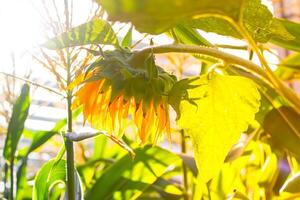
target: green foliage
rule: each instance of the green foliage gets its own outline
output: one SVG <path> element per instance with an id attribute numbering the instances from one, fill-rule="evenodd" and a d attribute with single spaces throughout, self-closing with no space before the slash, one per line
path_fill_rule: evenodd
<path id="1" fill-rule="evenodd" d="M 217 174 L 220 169 L 225 158 L 230 149 L 238 140 L 242 132 L 247 130 L 249 123 L 253 121 L 255 113 L 258 111 L 260 103 L 260 96 L 258 92 L 256 84 L 249 79 L 236 76 L 222 76 L 218 75 L 209 79 L 204 77 L 195 83 L 201 86 L 189 91 L 189 97 L 200 99 L 195 101 L 198 106 L 194 106 L 187 102 L 182 102 L 182 115 L 179 121 L 180 126 L 186 130 L 192 138 L 195 157 L 200 177 L 203 182 L 207 182 Z"/>
<path id="2" fill-rule="evenodd" d="M 135 150 L 136 156 L 133 161 L 127 154 L 115 163 L 105 170 L 103 172 L 101 176 L 97 179 L 95 183 L 90 189 L 87 194 L 86 199 L 120 199 L 124 200 L 129 199 L 136 199 L 139 197 L 161 177 L 166 173 L 172 170 L 177 165 L 181 162 L 180 158 L 168 151 L 158 147 L 145 146 L 144 148 L 140 148 Z"/>
<path id="3" fill-rule="evenodd" d="M 30 91 L 29 87 L 26 83 L 22 88 L 20 96 L 19 96 L 14 105 L 12 115 L 8 126 L 7 135 L 3 152 L 3 157 L 4 155 L 5 160 L 11 163 L 14 162 L 16 150 L 24 128 L 24 124 L 26 119 L 27 118 L 30 104 Z"/>
<path id="4" fill-rule="evenodd" d="M 44 46 L 50 49 L 60 49 L 73 46 L 85 45 L 94 44 L 102 44 L 113 45 L 118 46 L 118 42 L 117 37 L 114 32 L 110 25 L 107 21 L 99 19 L 96 19 L 91 21 L 74 28 L 73 28 L 68 32 L 63 33 L 59 36 L 55 37 L 48 41 L 47 42 Z"/>

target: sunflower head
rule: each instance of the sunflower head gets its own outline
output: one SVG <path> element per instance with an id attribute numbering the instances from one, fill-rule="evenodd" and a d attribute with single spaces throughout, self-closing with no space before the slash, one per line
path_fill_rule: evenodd
<path id="1" fill-rule="evenodd" d="M 166 72 L 155 64 L 154 54 L 143 55 L 140 59 L 132 60 L 133 53 L 123 50 L 105 51 L 102 56 L 87 68 L 86 71 L 78 76 L 69 87 L 80 86 L 75 95 L 75 99 L 73 103 L 73 108 L 83 106 L 84 121 L 89 121 L 94 128 L 112 130 L 112 134 L 118 137 L 123 136 L 128 119 L 132 121 L 134 125 L 134 130 L 142 144 L 149 140 L 155 143 L 160 136 L 162 132 L 166 132 L 170 135 L 170 128 L 169 105 L 171 105 L 178 114 L 179 112 L 179 100 L 186 98 L 187 93 L 186 91 L 189 82 L 178 82 L 175 76 Z"/>

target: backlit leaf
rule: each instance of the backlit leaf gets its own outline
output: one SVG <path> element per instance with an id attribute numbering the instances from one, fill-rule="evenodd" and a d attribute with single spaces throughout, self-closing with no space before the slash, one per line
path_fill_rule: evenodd
<path id="1" fill-rule="evenodd" d="M 27 118 L 30 104 L 30 92 L 29 85 L 25 84 L 22 88 L 20 96 L 19 96 L 14 105 L 12 115 L 8 126 L 7 135 L 3 152 L 3 155 L 6 160 L 11 162 L 14 160 L 16 149 L 17 151 L 17 146 L 22 134 L 24 128 L 24 124 L 26 119 Z"/>
<path id="2" fill-rule="evenodd" d="M 51 39 L 44 44 L 44 46 L 50 49 L 60 49 L 68 47 L 75 46 L 93 44 L 99 44 L 118 45 L 118 41 L 116 36 L 112 28 L 108 22 L 100 19 L 96 19 L 91 21 L 74 28 L 73 28 L 68 32 L 63 33 L 60 35 L 56 37 Z"/>
<path id="3" fill-rule="evenodd" d="M 255 83 L 248 79 L 243 77 L 233 76 L 222 76 L 218 75 L 209 80 L 204 77 L 194 83 L 202 86 L 196 88 L 189 91 L 189 98 L 200 98 L 199 100 L 195 100 L 197 107 L 187 102 L 182 102 L 181 107 L 182 114 L 178 124 L 188 132 L 193 141 L 193 147 L 200 178 L 202 181 L 207 182 L 217 174 L 223 163 L 227 154 L 231 148 L 238 140 L 242 132 L 247 130 L 248 124 L 254 120 L 255 113 L 258 111 L 260 104 L 260 96 Z"/>
<path id="4" fill-rule="evenodd" d="M 65 160 L 58 158 L 63 155 L 57 155 L 60 156 L 56 159 L 51 160 L 44 164 L 37 174 L 35 178 L 35 181 L 33 189 L 33 200 L 46 200 L 51 199 L 49 193 L 50 195 L 51 190 L 58 184 L 65 184 L 66 182 L 66 169 L 67 165 Z M 80 200 L 81 198 L 82 200 L 82 190 L 79 176 L 76 170 L 76 177 L 75 175 L 76 185 L 76 199 Z"/>

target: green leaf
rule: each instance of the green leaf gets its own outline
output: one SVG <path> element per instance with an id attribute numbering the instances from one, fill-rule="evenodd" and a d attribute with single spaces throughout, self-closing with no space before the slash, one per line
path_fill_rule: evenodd
<path id="1" fill-rule="evenodd" d="M 279 22 L 281 21 L 276 20 L 266 6 L 261 4 L 261 0 L 247 0 L 244 2 L 246 2 L 242 11 L 243 13 L 243 24 L 248 31 L 252 36 L 254 40 L 261 42 L 265 42 L 269 41 L 272 37 L 275 37 L 280 38 L 284 40 L 291 40 L 295 38 L 285 29 L 285 27 Z"/>
<path id="2" fill-rule="evenodd" d="M 277 109 L 273 109 L 266 117 L 264 121 L 263 125 L 265 132 L 271 136 L 270 140 L 272 143 L 273 148 L 284 149 L 288 150 L 299 157 L 300 155 L 300 123 L 299 125 L 300 116 L 290 107 L 283 106 Z"/>
<path id="3" fill-rule="evenodd" d="M 118 46 L 118 42 L 117 37 L 109 23 L 107 21 L 99 19 L 95 19 L 91 21 L 74 28 L 73 28 L 68 32 L 63 33 L 60 35 L 56 37 L 51 39 L 44 44 L 44 46 L 50 49 L 60 49 L 68 47 L 84 45 L 95 44 L 102 44 L 113 45 Z"/>
<path id="4" fill-rule="evenodd" d="M 212 17 L 208 17 L 197 19 L 192 20 L 184 22 L 185 25 L 188 26 L 206 31 L 207 32 L 213 32 L 219 34 L 219 35 L 230 36 L 240 39 L 242 38 L 242 37 L 234 27 L 227 21 L 225 19 L 213 17 L 211 16 Z"/>
<path id="5" fill-rule="evenodd" d="M 295 22 L 290 21 L 283 19 L 275 19 L 278 21 L 285 27 L 285 29 L 295 38 L 291 40 L 285 40 L 284 38 L 276 37 L 272 38 L 271 41 L 273 43 L 284 48 L 295 51 L 300 52 L 300 24 Z"/>
<path id="6" fill-rule="evenodd" d="M 133 27 L 131 26 L 128 30 L 125 36 L 122 41 L 121 46 L 124 47 L 130 47 L 132 44 L 132 35 Z"/>
<path id="7" fill-rule="evenodd" d="M 53 186 L 56 184 L 61 183 L 65 183 L 66 181 L 66 162 L 65 160 L 61 160 L 55 164 L 55 160 L 51 160 L 44 165 L 42 167 L 39 171 L 35 179 L 35 181 L 33 191 L 33 200 L 45 200 L 49 199 L 48 194 Z"/>
<path id="8" fill-rule="evenodd" d="M 262 5 L 260 0 L 246 0 L 244 7 L 241 7 L 239 11 L 243 13 L 243 24 L 255 41 L 266 43 L 273 37 L 280 39 L 284 41 L 289 41 L 294 39 L 294 36 L 289 33 L 281 22 L 273 17 L 272 14 L 265 5 Z M 191 27 L 201 29 L 208 32 L 213 32 L 222 35 L 227 36 L 231 36 L 236 38 L 241 39 L 242 37 L 232 24 L 223 18 L 215 17 L 212 16 L 203 18 L 191 20 L 186 22 L 185 23 Z"/>
<path id="9" fill-rule="evenodd" d="M 183 24 L 180 24 L 173 28 L 174 33 L 181 43 L 186 44 L 191 44 L 209 46 L 213 46 L 213 45 L 198 33 L 197 30 L 194 29 L 188 26 Z"/>
<path id="10" fill-rule="evenodd" d="M 169 93 L 168 98 L 168 102 L 172 107 L 176 113 L 177 115 L 177 119 L 179 119 L 181 115 L 180 108 L 180 103 L 182 100 L 186 100 L 190 102 L 191 103 L 193 103 L 192 99 L 190 99 L 188 94 L 187 89 L 189 89 L 197 87 L 197 86 L 190 84 L 196 80 L 197 79 L 183 79 L 181 80 L 176 82 L 173 86 Z"/>
<path id="11" fill-rule="evenodd" d="M 158 78 L 158 68 L 155 63 L 155 58 L 153 53 L 152 53 L 150 54 L 149 55 L 147 59 L 146 57 L 145 63 L 145 67 L 147 71 L 147 73 L 149 80 L 151 80 L 155 78 L 155 79 Z"/>
<path id="12" fill-rule="evenodd" d="M 177 164 L 182 163 L 179 157 L 163 149 L 158 147 L 153 147 L 147 146 L 143 148 L 139 148 L 135 150 L 136 156 L 132 161 L 127 154 L 110 167 L 105 170 L 102 175 L 97 179 L 95 183 L 87 194 L 86 199 L 100 199 L 104 200 L 109 199 L 120 199 L 124 200 L 129 199 L 135 199 L 142 195 L 145 190 L 147 189 L 164 174 L 169 171 Z"/>
<path id="13" fill-rule="evenodd" d="M 242 23 L 256 41 L 263 42 L 267 42 L 271 37 L 275 37 L 286 40 L 293 39 L 293 36 L 288 33 L 283 25 L 279 21 L 275 19 L 265 5 L 262 5 L 260 0 L 215 0 L 213 3 L 209 0 L 196 1 L 194 0 L 163 0 L 134 0 L 130 1 L 122 0 L 99 0 L 100 4 L 106 9 L 109 15 L 109 19 L 113 21 L 131 22 L 135 25 L 136 29 L 142 32 L 147 32 L 153 34 L 158 34 L 164 32 L 169 29 L 174 27 L 179 24 L 184 24 L 191 27 L 230 36 L 241 38 L 241 36 L 238 32 L 227 20 L 227 18 L 237 24 L 242 19 Z"/>
<path id="14" fill-rule="evenodd" d="M 46 200 L 50 199 L 50 195 L 49 195 L 51 191 L 56 185 L 60 183 L 65 184 L 66 182 L 66 170 L 67 166 L 66 161 L 61 159 L 58 157 L 57 159 L 51 160 L 44 164 L 37 174 L 35 178 L 35 180 L 33 190 L 33 200 Z M 76 199 L 82 199 L 82 190 L 79 176 L 76 170 L 76 187 L 78 192 L 77 193 Z"/>
<path id="15" fill-rule="evenodd" d="M 181 104 L 181 110 L 182 114 L 179 120 L 179 125 L 186 130 L 192 139 L 196 163 L 199 171 L 200 180 L 207 182 L 217 174 L 221 167 L 230 149 L 238 140 L 242 132 L 247 130 L 248 124 L 254 120 L 255 113 L 259 110 L 260 102 L 260 96 L 255 83 L 251 80 L 243 77 L 235 76 L 223 76 L 217 75 L 209 80 L 203 77 L 194 83 L 202 86 L 189 90 L 189 98 L 200 98 L 196 101 L 197 107 L 187 102 L 183 101 Z"/>
<path id="16" fill-rule="evenodd" d="M 13 110 L 11 118 L 8 126 L 7 135 L 3 152 L 3 155 L 6 161 L 11 162 L 13 162 L 15 157 L 15 153 L 17 149 L 17 146 L 22 134 L 24 128 L 24 124 L 26 119 L 27 118 L 30 104 L 30 90 L 29 85 L 25 84 L 22 88 L 20 96 L 17 99 L 13 108 Z"/>

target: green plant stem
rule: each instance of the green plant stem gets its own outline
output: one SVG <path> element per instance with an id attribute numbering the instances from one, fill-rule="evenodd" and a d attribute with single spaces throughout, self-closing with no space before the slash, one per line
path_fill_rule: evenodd
<path id="1" fill-rule="evenodd" d="M 183 176 L 183 184 L 185 193 L 184 196 L 184 200 L 188 200 L 189 199 L 188 192 L 189 191 L 188 184 L 188 179 L 187 168 L 184 162 L 182 162 Z M 181 136 L 181 151 L 184 155 L 186 152 L 186 144 L 184 130 L 180 130 Z"/>
<path id="2" fill-rule="evenodd" d="M 66 137 L 65 142 L 67 157 L 67 183 L 68 199 L 71 200 L 75 200 L 75 195 L 76 191 L 75 186 L 75 174 L 74 155 L 74 151 L 73 142 L 67 138 Z M 71 100 L 72 96 L 68 95 L 67 99 L 67 103 L 68 121 L 68 132 L 72 132 L 72 117 L 71 104 Z"/>
<path id="3" fill-rule="evenodd" d="M 14 159 L 12 159 L 10 163 L 10 186 L 9 199 L 12 200 L 14 199 Z"/>
<path id="4" fill-rule="evenodd" d="M 229 64 L 232 64 L 240 66 L 243 70 L 249 71 L 253 73 L 261 78 L 269 85 L 270 85 L 270 81 L 268 76 L 267 75 L 264 70 L 263 70 L 257 65 L 252 62 L 236 56 L 223 52 L 215 48 L 212 48 L 203 46 L 191 45 L 177 44 L 174 44 L 170 45 L 164 45 L 147 47 L 139 50 L 134 51 L 134 55 L 131 59 L 131 63 L 135 61 L 135 59 L 139 59 L 139 57 L 152 52 L 156 54 L 175 52 L 182 53 L 189 53 L 202 54 L 210 56 L 221 59 L 222 60 Z"/>
<path id="5" fill-rule="evenodd" d="M 75 180 L 75 172 L 74 155 L 74 151 L 73 142 L 67 138 L 65 138 L 65 142 L 67 157 L 67 184 L 68 200 L 75 200 L 76 193 Z M 72 90 L 67 90 L 67 128 L 67 132 L 72 132 L 72 112 L 71 108 L 72 100 Z M 71 82 L 71 61 L 70 52 L 69 48 L 66 48 L 67 66 L 66 65 L 67 75 L 67 84 L 68 86 Z M 64 0 L 65 10 L 66 24 L 66 28 L 67 32 L 70 28 L 69 9 L 68 3 L 68 0 Z"/>

